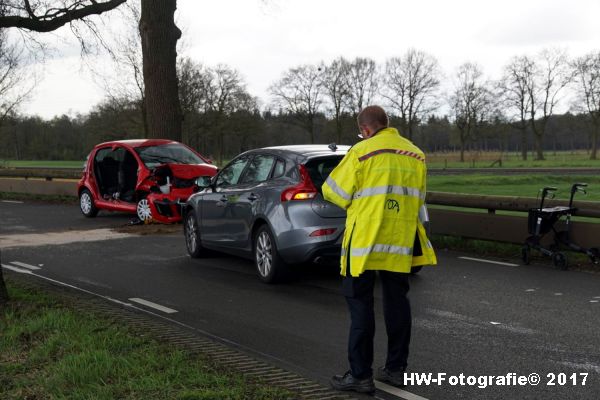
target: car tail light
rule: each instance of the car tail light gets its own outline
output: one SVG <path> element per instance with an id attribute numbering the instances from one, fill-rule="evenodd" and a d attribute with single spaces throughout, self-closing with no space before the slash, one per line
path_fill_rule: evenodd
<path id="1" fill-rule="evenodd" d="M 313 232 L 308 236 L 312 236 L 311 237 L 325 236 L 333 234 L 337 229 L 338 228 L 328 228 L 324 229 L 320 229 Z"/>
<path id="2" fill-rule="evenodd" d="M 296 200 L 308 200 L 312 199 L 316 197 L 318 193 L 317 189 L 314 185 L 304 165 L 300 165 L 299 168 L 300 177 L 300 181 L 297 185 L 287 188 L 282 192 L 281 197 L 281 202 Z"/>

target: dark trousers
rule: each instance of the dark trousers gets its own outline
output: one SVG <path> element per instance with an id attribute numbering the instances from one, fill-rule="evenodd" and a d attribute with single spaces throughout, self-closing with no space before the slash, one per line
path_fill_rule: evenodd
<path id="1" fill-rule="evenodd" d="M 348 356 L 352 374 L 355 378 L 362 379 L 373 376 L 372 369 L 374 346 L 375 322 L 374 309 L 374 288 L 376 275 L 376 271 L 366 271 L 358 277 L 352 277 L 348 274 L 343 279 L 343 292 L 349 308 L 351 319 L 348 347 Z M 407 364 L 411 332 L 411 309 L 407 294 L 409 290 L 408 274 L 385 271 L 379 271 L 383 295 L 383 309 L 388 340 L 387 347 L 387 357 L 385 367 L 391 371 L 405 370 Z"/>

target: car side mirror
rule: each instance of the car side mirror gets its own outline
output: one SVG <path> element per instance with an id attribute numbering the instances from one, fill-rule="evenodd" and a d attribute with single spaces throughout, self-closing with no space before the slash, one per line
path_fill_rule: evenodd
<path id="1" fill-rule="evenodd" d="M 199 189 L 204 189 L 210 187 L 212 182 L 212 177 L 208 176 L 201 176 L 197 178 L 196 178 L 195 182 L 196 186 L 198 186 Z"/>

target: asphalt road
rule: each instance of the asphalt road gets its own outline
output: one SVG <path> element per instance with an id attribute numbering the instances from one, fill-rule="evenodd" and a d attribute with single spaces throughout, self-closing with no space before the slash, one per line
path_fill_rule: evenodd
<path id="1" fill-rule="evenodd" d="M 511 266 L 461 258 L 479 256 L 439 251 L 440 266 L 425 269 L 410 280 L 414 322 L 409 371 L 421 374 L 445 374 L 445 382 L 427 384 L 415 382 L 398 398 L 378 389 L 377 398 L 436 399 L 599 399 L 600 392 L 600 274 L 556 270 L 548 265 Z M 304 266 L 290 284 L 266 285 L 259 282 L 251 262 L 224 255 L 193 261 L 186 254 L 182 235 L 178 232 L 167 235 L 130 236 L 117 239 L 54 245 L 41 242 L 36 246 L 3 248 L 2 262 L 14 270 L 35 268 L 34 273 L 125 302 L 134 302 L 138 306 L 191 326 L 266 361 L 325 384 L 331 375 L 347 370 L 346 353 L 348 318 L 345 302 L 340 293 L 340 281 L 335 269 Z M 100 227 L 126 225 L 130 216 L 101 213 L 96 219 L 83 219 L 75 205 L 20 204 L 0 202 L 0 248 L 9 235 L 13 240 L 23 234 L 88 229 L 90 235 Z M 538 386 L 524 385 L 497 386 L 500 378 L 491 378 L 496 385 L 483 388 L 468 384 L 466 376 L 525 377 L 538 373 L 541 380 Z M 380 303 L 377 310 L 376 366 L 383 364 L 386 339 Z M 166 307 L 160 311 L 130 299 L 140 299 Z M 465 376 L 463 386 L 460 382 L 461 373 Z M 502 260 L 518 264 L 518 260 Z"/>

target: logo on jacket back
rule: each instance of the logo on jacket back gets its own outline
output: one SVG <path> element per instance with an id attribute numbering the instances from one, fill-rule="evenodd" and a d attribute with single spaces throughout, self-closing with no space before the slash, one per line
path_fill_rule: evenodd
<path id="1" fill-rule="evenodd" d="M 387 200 L 387 201 L 385 206 L 387 210 L 393 210 L 395 209 L 398 214 L 399 210 L 399 203 L 395 200 L 391 199 Z"/>

